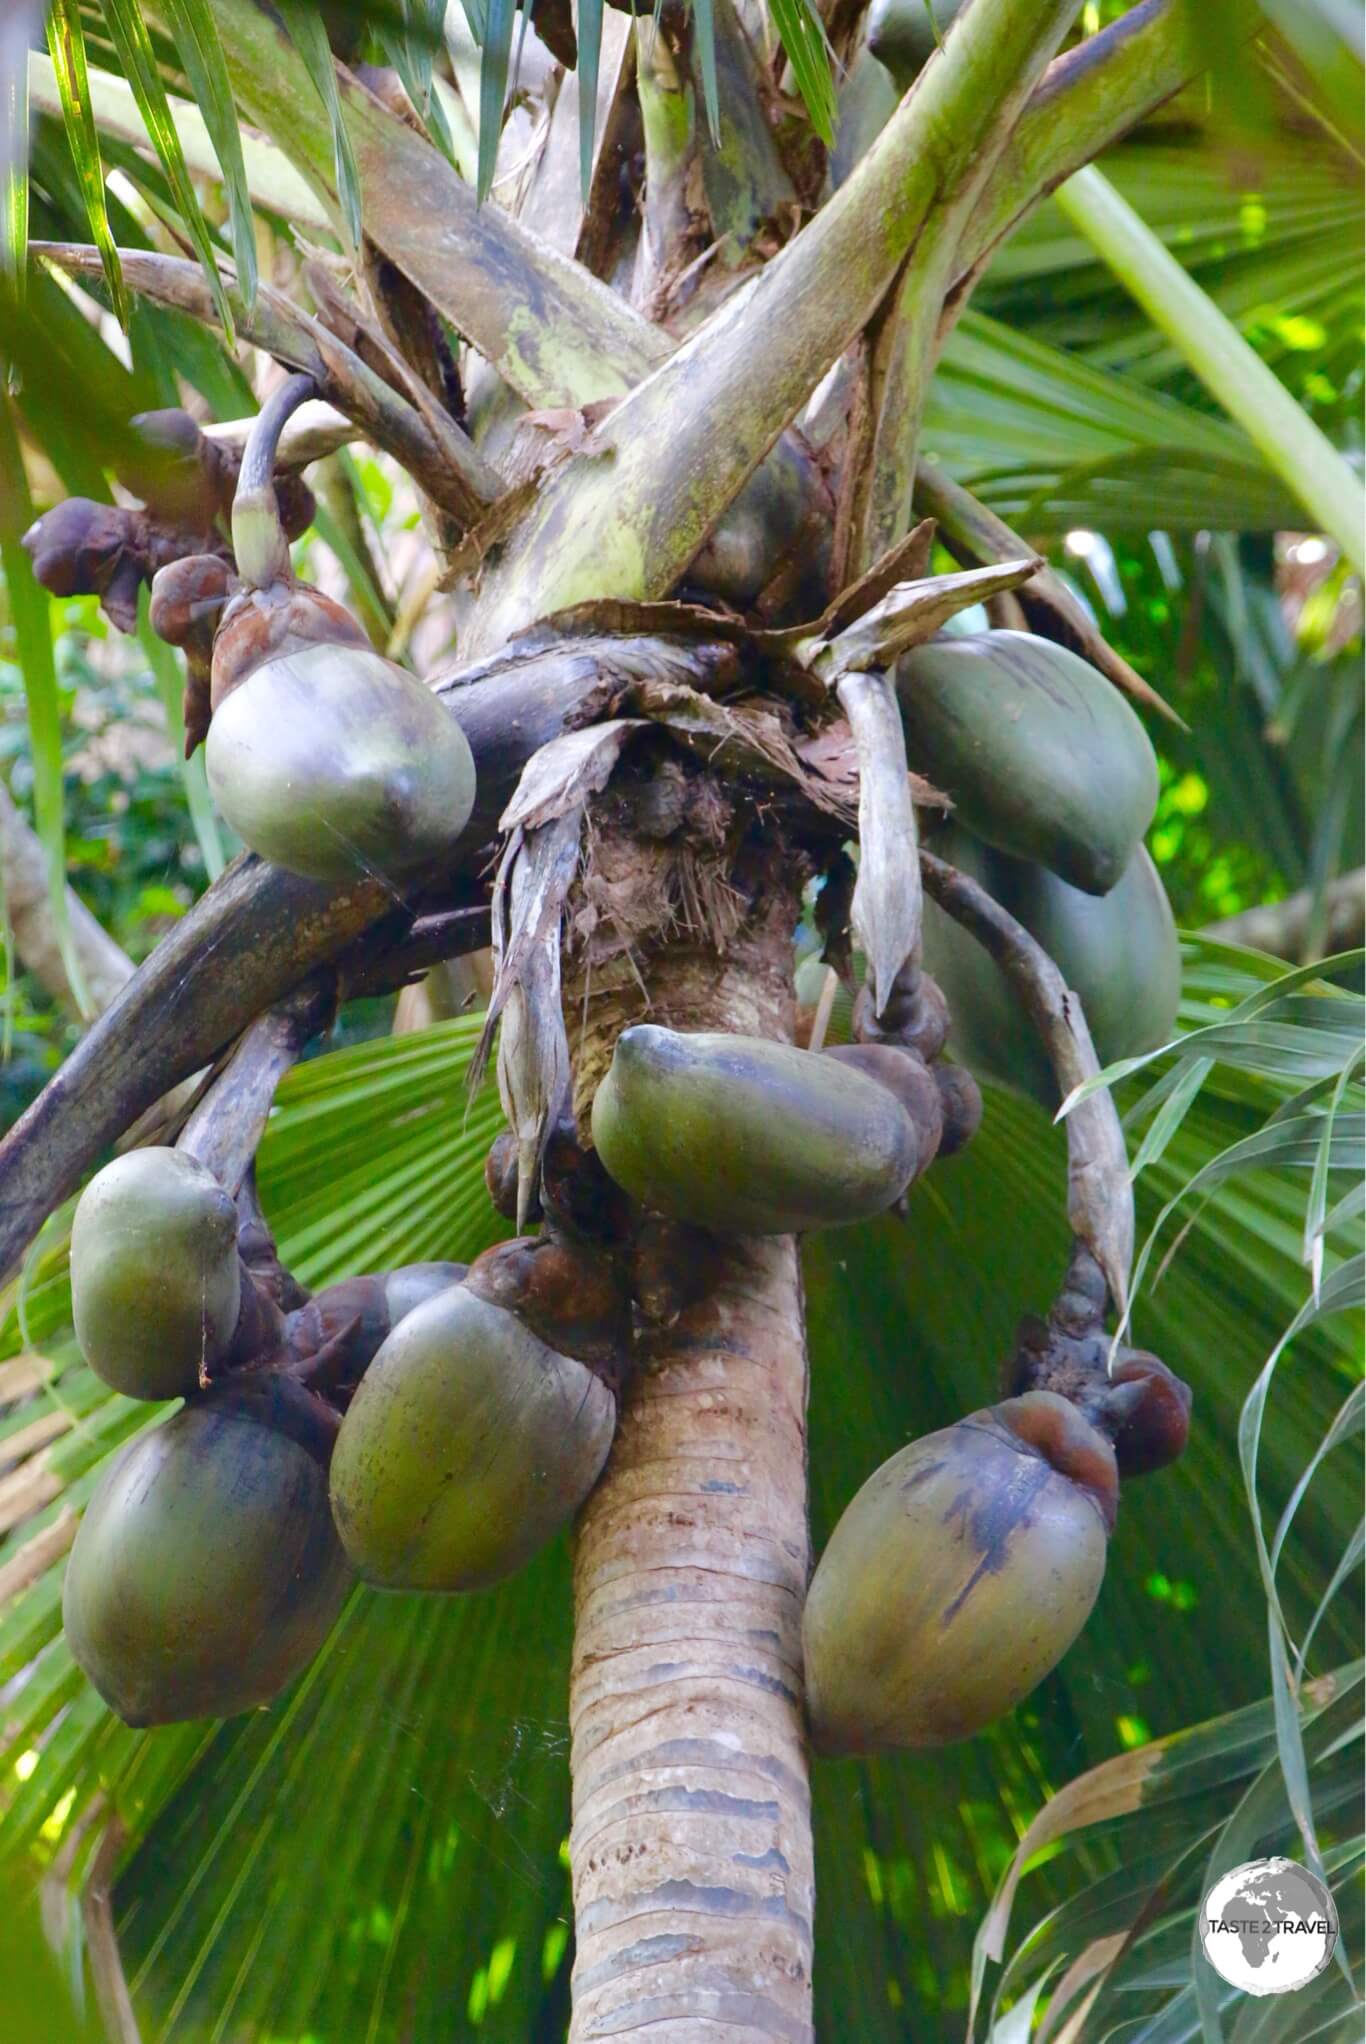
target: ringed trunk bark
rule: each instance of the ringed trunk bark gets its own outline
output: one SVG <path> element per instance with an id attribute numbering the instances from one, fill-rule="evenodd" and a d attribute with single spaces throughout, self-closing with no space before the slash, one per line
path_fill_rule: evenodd
<path id="1" fill-rule="evenodd" d="M 799 1631 L 808 1573 L 805 1425 L 807 1371 L 801 1274 L 794 1238 L 740 1238 L 726 1244 L 716 1287 L 655 1341 L 625 1394 L 612 1458 L 578 1522 L 575 1563 L 576 1634 L 570 1704 L 573 1817 L 570 1845 L 577 1937 L 570 2043 L 652 2036 L 678 2044 L 810 2044 L 814 1878 Z M 633 972 L 596 977 L 586 1012 L 570 988 L 565 1008 L 582 1025 L 577 1061 L 580 1106 L 590 1097 L 619 1029 L 642 1017 L 686 1029 L 723 1028 L 790 1041 L 794 1016 L 789 967 L 797 904 L 793 879 L 770 870 L 724 960 L 708 947 L 678 948 L 644 963 L 649 1002 Z"/>

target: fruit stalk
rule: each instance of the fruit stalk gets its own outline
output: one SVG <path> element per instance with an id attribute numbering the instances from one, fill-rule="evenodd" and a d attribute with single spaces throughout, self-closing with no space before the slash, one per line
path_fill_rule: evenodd
<path id="1" fill-rule="evenodd" d="M 290 569 L 289 553 L 273 482 L 275 456 L 283 428 L 290 416 L 318 392 L 314 377 L 300 372 L 287 378 L 263 405 L 244 450 L 232 510 L 233 541 L 239 573 L 249 586 L 263 589 L 288 578 Z"/>
<path id="2" fill-rule="evenodd" d="M 235 1199 L 248 1175 L 279 1084 L 313 1036 L 328 1026 L 335 1012 L 336 994 L 327 974 L 309 979 L 260 1016 L 243 1032 L 207 1092 L 189 1116 L 176 1145 L 202 1162 Z"/>
<path id="3" fill-rule="evenodd" d="M 976 880 L 923 849 L 920 862 L 925 886 L 942 908 L 971 932 L 1001 968 L 1046 1046 L 1062 1099 L 1098 1072 L 1098 1064 L 1081 1005 L 1044 949 Z M 1075 1236 L 1092 1250 L 1104 1273 L 1112 1297 L 1122 1312 L 1127 1304 L 1134 1235 L 1133 1194 L 1124 1139 L 1110 1090 L 1100 1089 L 1078 1105 L 1068 1117 L 1068 1219 Z"/>

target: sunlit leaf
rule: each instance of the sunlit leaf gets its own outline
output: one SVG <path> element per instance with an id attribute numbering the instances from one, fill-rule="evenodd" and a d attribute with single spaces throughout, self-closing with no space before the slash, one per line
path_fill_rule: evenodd
<path id="1" fill-rule="evenodd" d="M 322 16 L 308 0 L 279 0 L 279 12 L 328 113 L 333 139 L 334 175 L 342 216 L 352 248 L 359 249 L 362 229 L 361 202 L 358 172 L 338 90 L 332 54 Z"/>
<path id="2" fill-rule="evenodd" d="M 249 309 L 255 302 L 257 279 L 255 228 L 238 121 L 229 76 L 215 21 L 205 0 L 163 0 L 168 25 L 175 34 L 179 53 L 221 166 L 229 210 L 238 290 Z"/>
<path id="3" fill-rule="evenodd" d="M 42 22 L 42 5 L 36 0 L 12 0 L 0 22 L 0 280 L 14 293 L 22 297 L 27 259 L 29 204 L 28 154 L 29 132 L 28 68 L 30 39 Z"/>
<path id="4" fill-rule="evenodd" d="M 828 147 L 833 147 L 837 105 L 831 58 L 821 19 L 806 0 L 771 0 L 772 17 L 815 132 Z"/>
<path id="5" fill-rule="evenodd" d="M 506 96 L 511 47 L 517 16 L 516 0 L 488 0 L 481 40 L 479 105 L 477 193 L 481 202 L 489 196 L 494 178 Z"/>
<path id="6" fill-rule="evenodd" d="M 125 76 L 133 91 L 149 137 L 169 183 L 184 228 L 196 250 L 214 297 L 220 321 L 230 341 L 235 333 L 231 313 L 216 264 L 210 235 L 187 167 L 182 146 L 171 115 L 142 11 L 135 0 L 105 0 L 105 16 L 118 51 Z"/>
<path id="7" fill-rule="evenodd" d="M 124 284 L 117 250 L 110 227 L 98 137 L 89 90 L 84 38 L 77 0 L 52 0 L 47 29 L 48 43 L 61 94 L 68 144 L 82 191 L 91 237 L 99 249 L 113 309 L 126 331 L 131 307 Z"/>

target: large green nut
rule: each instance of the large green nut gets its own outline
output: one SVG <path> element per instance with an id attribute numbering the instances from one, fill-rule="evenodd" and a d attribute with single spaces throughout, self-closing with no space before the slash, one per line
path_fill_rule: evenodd
<path id="1" fill-rule="evenodd" d="M 322 881 L 345 881 L 360 873 L 396 874 L 441 856 L 459 837 L 473 809 L 476 773 L 470 748 L 458 724 L 425 685 L 366 648 L 320 644 L 263 663 L 226 697 L 213 714 L 205 754 L 209 785 L 224 816 L 252 850 L 286 869 Z"/>
<path id="2" fill-rule="evenodd" d="M 904 657 L 898 668 L 898 694 L 911 762 L 954 799 L 956 818 L 984 841 L 1014 857 L 1038 863 L 1087 893 L 1104 894 L 1121 880 L 1153 818 L 1159 789 L 1156 757 L 1141 722 L 1115 687 L 1084 659 L 1051 641 L 1014 630 L 933 641 Z"/>
<path id="3" fill-rule="evenodd" d="M 1107 1442 L 1064 1399 L 1038 1391 L 975 1414 L 898 1452 L 865 1483 L 839 1521 L 810 1584 L 803 1624 L 806 1688 L 813 1739 L 819 1751 L 833 1755 L 942 1745 L 970 1736 L 1013 1709 L 1059 1661 L 1082 1629 L 1101 1587 L 1116 1488 L 1114 1458 Z"/>
<path id="4" fill-rule="evenodd" d="M 890 1208 L 926 1161 L 916 1125 L 889 1089 L 848 1063 L 766 1040 L 718 1033 L 683 1034 L 656 1025 L 639 1025 L 622 1032 L 591 1110 L 593 1141 L 608 1172 L 633 1198 L 651 1210 L 722 1234 L 781 1235 L 865 1220 Z"/>
<path id="5" fill-rule="evenodd" d="M 890 72 L 902 93 L 934 54 L 952 26 L 963 0 L 874 0 L 867 17 L 866 39 L 869 50 Z"/>
<path id="6" fill-rule="evenodd" d="M 1180 996 L 1181 961 L 1178 934 L 1161 879 L 1146 849 L 1140 848 L 1118 884 L 1104 898 L 1086 894 L 1044 869 L 1008 859 L 956 828 L 935 835 L 933 851 L 976 878 L 1043 946 L 1080 999 L 1101 1065 L 1156 1049 L 1172 1038 Z M 925 964 L 948 997 L 952 1016 L 951 1049 L 979 1078 L 1011 1086 L 1053 1109 L 1059 1096 L 1046 1053 L 1001 971 L 974 938 L 927 897 L 923 929 Z"/>
<path id="7" fill-rule="evenodd" d="M 328 1508 L 326 1471 L 316 1451 L 227 1393 L 192 1404 L 128 1445 L 104 1473 L 81 1522 L 66 1571 L 62 1612 L 70 1651 L 104 1699 L 131 1726 L 238 1714 L 268 1702 L 314 1657 L 340 1611 L 351 1580 Z"/>
<path id="8" fill-rule="evenodd" d="M 154 1147 L 130 1151 L 101 1170 L 82 1194 L 74 1216 L 70 1256 L 74 1320 L 78 1342 L 90 1366 L 108 1385 L 132 1397 L 159 1400 L 187 1394 L 197 1387 L 201 1366 L 212 1367 L 226 1352 L 235 1330 L 241 1300 L 235 1204 L 210 1171 L 196 1159 L 174 1148 Z"/>
<path id="9" fill-rule="evenodd" d="M 511 1313 L 455 1286 L 419 1305 L 394 1329 L 371 1364 L 342 1423 L 331 1466 L 332 1510 L 346 1552 L 363 1578 L 382 1587 L 442 1592 L 473 1590 L 496 1582 L 518 1569 L 570 1519 L 596 1482 L 612 1442 L 616 1412 L 614 1395 L 586 1366 L 549 1348 Z"/>

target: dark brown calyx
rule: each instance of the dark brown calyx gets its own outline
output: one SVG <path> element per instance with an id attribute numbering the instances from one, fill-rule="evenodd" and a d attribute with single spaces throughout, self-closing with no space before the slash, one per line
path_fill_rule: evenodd
<path id="1" fill-rule="evenodd" d="M 1097 1420 L 1111 1435 L 1121 1476 L 1126 1478 L 1154 1472 L 1177 1460 L 1184 1450 L 1189 1434 L 1192 1394 L 1190 1387 L 1152 1353 L 1121 1350 L 1120 1358 L 1110 1376 L 1107 1394 L 1098 1402 Z"/>
<path id="2" fill-rule="evenodd" d="M 982 1095 L 975 1079 L 965 1067 L 940 1060 L 931 1066 L 930 1070 L 939 1089 L 943 1126 L 938 1153 L 941 1158 L 950 1157 L 961 1151 L 970 1142 L 980 1126 L 983 1113 Z"/>
<path id="3" fill-rule="evenodd" d="M 550 1132 L 543 1152 L 540 1186 L 527 1218 L 535 1222 L 548 1218 L 557 1232 L 594 1241 L 621 1240 L 629 1227 L 629 1202 L 605 1171 L 595 1152 L 581 1143 L 572 1122 L 565 1119 Z M 485 1160 L 485 1182 L 495 1209 L 507 1219 L 517 1220 L 518 1174 L 518 1148 L 515 1134 L 505 1129 L 495 1140 Z"/>
<path id="4" fill-rule="evenodd" d="M 342 606 L 310 585 L 285 580 L 261 589 L 242 589 L 224 607 L 213 649 L 211 676 L 211 705 L 216 710 L 227 695 L 263 664 L 323 643 L 372 650 L 367 634 Z"/>
<path id="5" fill-rule="evenodd" d="M 1034 1391 L 1009 1400 L 991 1409 L 995 1418 L 1024 1445 L 1036 1453 L 1093 1499 L 1108 1529 L 1113 1530 L 1118 1506 L 1118 1472 L 1115 1451 L 1107 1437 L 1070 1401 L 1052 1392 Z"/>
<path id="6" fill-rule="evenodd" d="M 646 1327 L 664 1329 L 673 1326 L 686 1308 L 708 1294 L 718 1280 L 722 1253 L 715 1237 L 701 1229 L 649 1215 L 641 1221 L 629 1254 L 629 1284 L 631 1296 Z"/>
<path id="7" fill-rule="evenodd" d="M 102 504 L 83 498 L 68 498 L 34 522 L 22 539 L 40 585 L 58 597 L 95 593 L 110 620 L 120 631 L 131 632 L 136 629 L 139 589 L 165 565 L 204 548 L 204 534 L 161 524 L 146 511 Z"/>
<path id="8" fill-rule="evenodd" d="M 229 513 L 237 463 L 219 444 L 206 438 L 193 418 L 181 408 L 172 408 L 140 414 L 132 418 L 133 438 L 119 469 L 119 480 L 140 499 L 154 518 L 190 531 L 209 532 L 219 517 Z"/>
<path id="9" fill-rule="evenodd" d="M 288 1438 L 307 1451 L 325 1470 L 328 1466 L 341 1422 L 341 1412 L 324 1396 L 280 1370 L 244 1374 L 208 1392 L 206 1400 L 221 1410 L 239 1410 Z"/>
<path id="10" fill-rule="evenodd" d="M 487 1152 L 484 1170 L 486 1187 L 495 1209 L 506 1219 L 516 1221 L 518 1211 L 518 1142 L 511 1130 L 503 1130 Z M 528 1218 L 538 1222 L 543 1216 L 539 1199 L 534 1199 Z"/>
<path id="11" fill-rule="evenodd" d="M 547 1217 L 557 1230 L 596 1241 L 620 1240 L 629 1227 L 629 1201 L 608 1174 L 594 1149 L 583 1146 L 571 1119 L 562 1120 L 548 1135 L 542 1159 L 540 1199 Z"/>
<path id="12" fill-rule="evenodd" d="M 856 1043 L 893 1044 L 916 1052 L 927 1064 L 941 1053 L 947 1039 L 949 1020 L 948 1004 L 938 984 L 917 966 L 909 965 L 899 974 L 881 1015 L 874 1014 L 871 990 L 865 985 L 855 999 L 851 1026 Z"/>
<path id="13" fill-rule="evenodd" d="M 219 554 L 195 554 L 179 559 L 156 571 L 151 590 L 151 621 L 156 634 L 171 645 L 210 654 L 217 625 L 230 598 L 240 587 L 227 560 Z"/>
<path id="14" fill-rule="evenodd" d="M 1192 1398 L 1190 1388 L 1153 1354 L 1122 1348 L 1111 1369 L 1111 1341 L 1104 1324 L 1108 1295 L 1104 1277 L 1092 1253 L 1079 1243 L 1074 1251 L 1063 1286 L 1046 1322 L 1030 1316 L 1021 1321 L 1015 1350 L 1003 1372 L 1003 1390 L 1018 1395 L 1039 1391 L 1058 1395 L 1073 1404 L 1088 1423 L 1112 1441 L 1119 1473 L 1124 1478 L 1152 1472 L 1179 1458 L 1188 1437 Z"/>
<path id="15" fill-rule="evenodd" d="M 115 628 L 128 633 L 136 629 L 139 588 L 164 568 L 189 556 L 214 555 L 230 570 L 232 554 L 220 527 L 230 510 L 241 458 L 240 451 L 207 438 L 184 410 L 171 409 L 134 418 L 135 439 L 121 466 L 120 480 L 144 501 L 141 509 L 105 504 L 82 498 L 69 498 L 38 519 L 24 538 L 39 584 L 58 597 L 95 593 Z M 282 477 L 276 489 L 281 523 L 288 538 L 297 537 L 313 520 L 316 501 L 298 475 Z"/>
<path id="16" fill-rule="evenodd" d="M 585 1245 L 545 1235 L 519 1238 L 492 1246 L 471 1264 L 465 1281 L 467 1288 L 488 1303 L 510 1312 L 551 1348 L 587 1364 L 615 1389 L 630 1351 L 631 1333 L 628 1299 L 614 1259 Z"/>
<path id="17" fill-rule="evenodd" d="M 903 1106 L 917 1131 L 919 1155 L 912 1181 L 922 1175 L 938 1153 L 943 1131 L 943 1112 L 939 1087 L 920 1053 L 894 1042 L 873 1042 L 829 1047 L 823 1055 L 861 1071 L 884 1087 Z"/>
<path id="18" fill-rule="evenodd" d="M 241 1257 L 239 1250 L 241 1284 L 238 1316 L 232 1339 L 226 1353 L 210 1374 L 200 1362 L 200 1381 L 202 1389 L 256 1366 L 261 1359 L 274 1356 L 279 1349 L 285 1326 L 285 1316 L 268 1281 L 264 1281 Z"/>
<path id="19" fill-rule="evenodd" d="M 220 519 L 229 520 L 242 460 L 242 448 L 207 436 L 184 409 L 170 408 L 136 415 L 131 421 L 135 439 L 120 468 L 119 478 L 158 521 L 207 534 Z M 275 484 L 281 522 L 289 539 L 295 539 L 312 523 L 317 503 L 310 488 L 298 474 L 278 475 Z"/>
<path id="20" fill-rule="evenodd" d="M 343 1411 L 391 1328 L 384 1275 L 367 1275 L 344 1280 L 322 1290 L 286 1320 L 279 1354 L 270 1364 L 312 1390 Z"/>
<path id="21" fill-rule="evenodd" d="M 239 586 L 227 560 L 216 554 L 194 554 L 159 569 L 152 580 L 150 612 L 152 627 L 163 640 L 184 650 L 186 657 L 186 678 L 183 702 L 186 758 L 190 757 L 207 735 L 211 714 L 211 668 L 214 637 L 225 607 Z"/>

